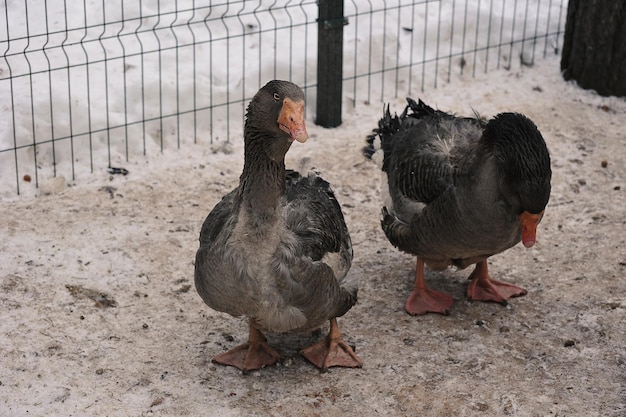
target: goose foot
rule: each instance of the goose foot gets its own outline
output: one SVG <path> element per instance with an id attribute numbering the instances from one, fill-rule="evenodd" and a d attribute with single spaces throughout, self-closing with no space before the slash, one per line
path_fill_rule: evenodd
<path id="1" fill-rule="evenodd" d="M 212 361 L 219 364 L 236 367 L 244 373 L 271 365 L 277 362 L 280 358 L 280 354 L 266 342 L 266 339 L 262 332 L 251 325 L 250 327 L 249 342 L 236 347 L 225 353 L 215 357 Z"/>
<path id="2" fill-rule="evenodd" d="M 454 303 L 454 299 L 450 296 L 444 293 L 427 288 L 414 288 L 407 300 L 405 304 L 405 309 L 408 314 L 413 315 L 423 315 L 429 313 L 436 313 L 448 315 L 450 309 Z"/>
<path id="3" fill-rule="evenodd" d="M 331 367 L 336 366 L 341 367 L 362 368 L 362 362 L 359 357 L 355 354 L 354 349 L 347 344 L 343 339 L 337 324 L 336 319 L 330 319 L 330 330 L 328 335 L 320 341 L 302 350 L 301 353 L 307 360 L 317 367 L 324 373 Z"/>
<path id="4" fill-rule="evenodd" d="M 476 267 L 468 279 L 472 280 L 467 289 L 467 299 L 474 301 L 491 301 L 500 303 L 506 305 L 509 298 L 522 296 L 528 294 L 524 288 L 503 282 L 491 279 L 488 274 L 487 265 L 487 260 L 476 263 Z"/>
<path id="5" fill-rule="evenodd" d="M 405 309 L 408 314 L 413 315 L 422 315 L 428 313 L 437 313 L 447 315 L 450 309 L 454 303 L 454 299 L 450 296 L 442 292 L 436 291 L 426 287 L 424 276 L 424 259 L 417 257 L 416 263 L 414 287 L 405 304 Z"/>

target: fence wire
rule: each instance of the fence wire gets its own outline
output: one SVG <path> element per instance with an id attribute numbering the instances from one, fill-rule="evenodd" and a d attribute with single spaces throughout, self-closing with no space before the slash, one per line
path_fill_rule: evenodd
<path id="1" fill-rule="evenodd" d="M 0 194 L 19 193 L 28 180 L 37 187 L 42 179 L 61 175 L 73 179 L 82 174 L 120 164 L 133 158 L 179 148 L 186 143 L 224 141 L 241 130 L 246 104 L 265 81 L 278 78 L 291 80 L 304 88 L 310 112 L 317 92 L 317 0 L 230 1 L 182 0 L 49 0 L 42 3 L 31 0 L 6 0 L 0 11 L 0 96 L 3 100 L 0 115 Z M 356 103 L 388 100 L 399 95 L 410 95 L 452 80 L 452 76 L 532 64 L 537 57 L 559 52 L 566 8 L 565 0 L 424 0 L 420 1 L 346 0 L 345 11 L 343 81 L 344 96 Z"/>
<path id="2" fill-rule="evenodd" d="M 346 48 L 352 51 L 346 63 L 344 90 L 355 98 L 364 91 L 366 95 L 363 102 L 384 101 L 392 97 L 436 87 L 443 82 L 450 82 L 453 77 L 500 69 L 510 69 L 516 66 L 532 66 L 537 57 L 545 57 L 548 53 L 559 54 L 567 4 L 563 0 L 441 0 L 365 2 L 351 0 L 346 6 L 350 24 L 346 29 Z"/>

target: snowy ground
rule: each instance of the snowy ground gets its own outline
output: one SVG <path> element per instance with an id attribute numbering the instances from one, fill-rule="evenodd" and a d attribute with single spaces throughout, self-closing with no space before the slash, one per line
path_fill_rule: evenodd
<path id="1" fill-rule="evenodd" d="M 429 283 L 458 299 L 449 316 L 409 317 L 402 308 L 413 281 L 414 259 L 393 249 L 379 227 L 379 174 L 374 164 L 361 158 L 363 140 L 382 114 L 382 104 L 346 103 L 343 125 L 330 131 L 315 126 L 309 113 L 309 142 L 294 145 L 287 158 L 288 167 L 297 167 L 301 158 L 309 156 L 334 187 L 343 207 L 356 251 L 352 271 L 360 277 L 359 303 L 339 321 L 340 328 L 365 363 L 362 369 L 334 369 L 323 375 L 298 355 L 298 350 L 314 341 L 311 335 L 268 335 L 284 357 L 279 365 L 245 375 L 233 368 L 213 365 L 210 358 L 246 340 L 246 323 L 205 307 L 193 286 L 193 262 L 200 225 L 215 202 L 236 185 L 242 164 L 242 142 L 191 145 L 124 166 L 129 175 L 110 175 L 104 170 L 65 185 L 43 180 L 38 196 L 5 197 L 0 203 L 3 219 L 0 225 L 0 415 L 127 416 L 167 415 L 174 416 L 411 416 L 626 416 L 626 234 L 626 139 L 623 128 L 626 118 L 625 100 L 599 97 L 561 80 L 556 56 L 528 68 L 463 78 L 421 95 L 428 104 L 467 115 L 474 109 L 487 117 L 501 111 L 522 111 L 537 123 L 552 153 L 553 193 L 534 248 L 525 250 L 521 245 L 491 259 L 491 274 L 529 289 L 528 295 L 514 300 L 507 306 L 466 302 L 464 295 L 468 271 L 426 272 Z M 394 99 L 391 108 L 401 111 L 405 103 Z"/>

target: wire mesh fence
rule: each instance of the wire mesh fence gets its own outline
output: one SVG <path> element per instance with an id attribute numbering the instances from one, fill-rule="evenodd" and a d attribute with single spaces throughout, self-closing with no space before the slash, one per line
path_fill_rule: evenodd
<path id="1" fill-rule="evenodd" d="M 288 79 L 304 88 L 310 113 L 317 94 L 318 8 L 317 0 L 227 1 L 179 0 L 170 1 L 152 0 L 49 0 L 43 3 L 30 0 L 8 0 L 0 12 L 0 96 L 3 102 L 0 117 L 0 193 L 19 193 L 26 180 L 38 185 L 42 178 L 61 175 L 71 178 L 139 157 L 196 142 L 226 140 L 241 132 L 246 103 L 266 81 L 277 78 Z M 391 0 L 345 1 L 346 24 L 343 28 L 343 96 L 354 103 L 384 101 L 400 95 L 410 95 L 452 80 L 453 76 L 533 64 L 534 60 L 549 53 L 559 53 L 566 8 L 565 0 Z"/>
<path id="2" fill-rule="evenodd" d="M 346 93 L 355 95 L 365 94 L 364 102 L 381 101 L 413 91 L 423 91 L 428 88 L 436 88 L 441 82 L 450 82 L 453 76 L 502 69 L 523 65 L 532 66 L 536 58 L 559 53 L 567 5 L 564 1 L 518 0 L 467 0 L 392 2 L 368 2 L 367 8 L 358 0 L 352 0 L 347 6 L 347 15 L 351 23 L 346 30 Z"/>

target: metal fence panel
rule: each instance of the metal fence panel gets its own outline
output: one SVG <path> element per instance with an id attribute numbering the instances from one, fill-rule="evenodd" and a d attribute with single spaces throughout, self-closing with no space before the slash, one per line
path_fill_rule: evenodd
<path id="1" fill-rule="evenodd" d="M 7 0 L 0 10 L 0 96 L 3 100 L 0 115 L 0 194 L 18 192 L 26 178 L 38 185 L 42 178 L 61 175 L 72 179 L 82 174 L 192 142 L 224 140 L 241 131 L 246 104 L 261 85 L 273 78 L 288 79 L 304 87 L 310 113 L 317 94 L 318 7 L 316 0 L 259 0 L 255 1 L 159 0 L 47 0 Z M 434 87 L 462 73 L 485 71 L 519 65 L 532 65 L 537 56 L 558 52 L 565 14 L 565 0 L 366 0 L 346 0 L 343 57 L 343 95 L 356 103 L 378 101 Z"/>

